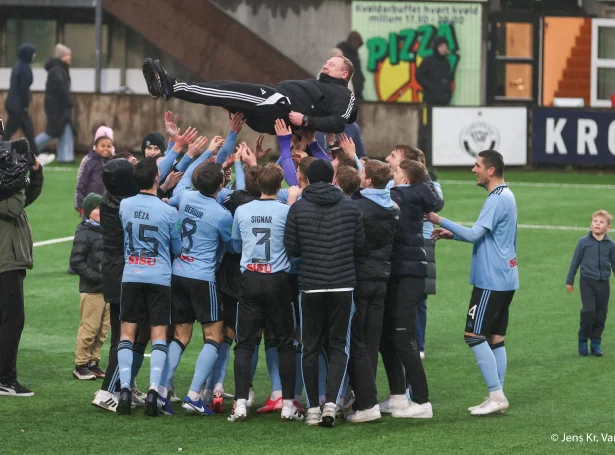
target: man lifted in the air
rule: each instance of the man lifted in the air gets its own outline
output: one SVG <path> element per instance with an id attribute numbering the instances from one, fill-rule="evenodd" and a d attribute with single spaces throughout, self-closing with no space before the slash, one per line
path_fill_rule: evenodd
<path id="1" fill-rule="evenodd" d="M 233 113 L 239 111 L 244 113 L 248 126 L 259 133 L 275 134 L 274 128 L 275 120 L 281 118 L 288 121 L 297 128 L 334 133 L 343 133 L 346 123 L 354 123 L 356 119 L 356 106 L 354 96 L 347 87 L 354 71 L 352 63 L 344 57 L 332 57 L 324 65 L 318 80 L 311 79 L 283 81 L 274 86 L 225 81 L 212 81 L 205 83 L 191 83 L 180 81 L 165 71 L 159 60 L 146 59 L 143 64 L 143 72 L 149 92 L 153 97 L 168 100 L 173 97 L 195 103 L 222 107 Z"/>

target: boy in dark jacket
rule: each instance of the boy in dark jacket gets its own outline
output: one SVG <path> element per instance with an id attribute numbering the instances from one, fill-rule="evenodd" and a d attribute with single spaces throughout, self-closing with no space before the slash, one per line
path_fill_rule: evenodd
<path id="1" fill-rule="evenodd" d="M 38 155 L 36 144 L 34 140 L 34 131 L 32 119 L 29 113 L 29 108 L 31 100 L 30 86 L 33 84 L 33 74 L 31 68 L 31 64 L 36 54 L 36 49 L 34 45 L 28 44 L 23 44 L 19 47 L 17 55 L 19 60 L 14 64 L 11 73 L 10 86 L 5 105 L 8 117 L 4 135 L 4 139 L 8 141 L 16 131 L 20 128 L 28 141 L 32 152 L 36 155 Z"/>
<path id="2" fill-rule="evenodd" d="M 391 277 L 388 283 L 385 304 L 385 314 L 380 349 L 389 382 L 390 397 L 379 405 L 381 413 L 391 413 L 392 417 L 407 418 L 430 418 L 434 415 L 429 401 L 427 382 L 414 335 L 417 305 L 424 293 L 427 274 L 427 265 L 422 232 L 424 215 L 436 208 L 437 201 L 425 167 L 417 161 L 406 160 L 401 162 L 394 173 L 395 187 L 391 189 L 391 197 L 400 208 L 400 217 L 399 226 L 394 239 L 391 260 Z M 412 386 L 412 402 L 408 403 L 405 393 L 407 382 Z"/>
<path id="3" fill-rule="evenodd" d="M 75 236 L 70 258 L 71 267 L 80 277 L 79 287 L 81 306 L 81 321 L 77 335 L 75 367 L 73 375 L 76 379 L 85 380 L 105 377 L 105 373 L 99 366 L 101 349 L 110 328 L 110 309 L 109 304 L 105 302 L 102 292 L 102 269 L 103 251 L 102 236 L 100 228 L 100 208 L 101 196 L 91 192 L 83 200 L 84 214 L 87 219 L 79 225 Z"/>
<path id="4" fill-rule="evenodd" d="M 578 353 L 583 356 L 588 355 L 588 340 L 591 339 L 591 355 L 602 356 L 601 341 L 607 315 L 610 292 L 610 280 L 611 271 L 615 272 L 615 243 L 607 234 L 612 222 L 612 217 L 605 209 L 593 213 L 590 233 L 579 240 L 571 262 L 566 281 L 566 285 L 568 292 L 572 293 L 574 289 L 574 281 L 577 270 L 581 267 L 580 287 L 582 306 L 580 321 Z"/>

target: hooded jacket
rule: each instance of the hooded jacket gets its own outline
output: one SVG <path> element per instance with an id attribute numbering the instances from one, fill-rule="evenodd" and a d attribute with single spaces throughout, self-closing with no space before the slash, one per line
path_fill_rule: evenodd
<path id="1" fill-rule="evenodd" d="M 365 243 L 357 255 L 356 260 L 357 281 L 387 281 L 391 273 L 391 259 L 394 238 L 398 228 L 400 210 L 396 203 L 392 201 L 389 190 L 363 189 L 360 193 L 360 198 L 355 201 L 363 216 L 363 223 L 365 235 Z"/>
<path id="2" fill-rule="evenodd" d="M 423 229 L 423 222 L 424 214 L 434 211 L 437 201 L 431 182 L 417 183 L 419 184 L 397 186 L 391 189 L 391 198 L 400 206 L 400 221 L 393 245 L 393 250 L 391 261 L 391 275 L 425 278 L 428 274 L 428 267 L 424 248 Z"/>
<path id="3" fill-rule="evenodd" d="M 103 244 L 100 226 L 87 221 L 85 221 L 79 224 L 74 238 L 70 258 L 70 262 L 71 268 L 80 276 L 79 289 L 79 293 L 101 293 L 103 289 L 103 278 L 102 274 L 103 254 Z"/>
<path id="4" fill-rule="evenodd" d="M 31 100 L 30 86 L 33 84 L 33 74 L 31 68 L 31 63 L 36 50 L 35 46 L 30 44 L 22 44 L 18 50 L 18 60 L 14 65 L 12 69 L 10 81 L 10 86 L 5 105 L 7 112 L 12 113 L 21 113 L 28 110 Z"/>
<path id="5" fill-rule="evenodd" d="M 307 129 L 333 133 L 343 133 L 347 123 L 355 123 L 357 114 L 357 107 L 354 96 L 348 88 L 348 82 L 341 79 L 331 77 L 321 72 L 318 80 L 311 79 L 305 80 L 289 80 L 278 83 L 276 89 L 291 100 L 291 109 L 308 116 Z"/>
<path id="6" fill-rule="evenodd" d="M 365 239 L 362 216 L 354 201 L 344 197 L 341 190 L 329 183 L 320 182 L 309 185 L 303 192 L 302 198 L 290 208 L 287 219 L 284 238 L 284 244 L 290 256 L 302 258 L 299 270 L 299 288 L 304 291 L 349 288 L 354 288 L 356 284 L 355 263 L 355 255 L 363 246 Z"/>
<path id="7" fill-rule="evenodd" d="M 452 92 L 451 84 L 452 80 L 451 67 L 447 57 L 441 55 L 436 48 L 441 44 L 447 43 L 446 39 L 438 38 L 434 43 L 434 50 L 432 55 L 424 59 L 417 70 L 416 77 L 423 88 L 423 101 L 429 105 L 447 105 L 451 102 Z"/>
<path id="8" fill-rule="evenodd" d="M 78 170 L 74 205 L 75 209 L 80 209 L 84 198 L 91 192 L 101 195 L 104 193 L 105 187 L 102 178 L 102 170 L 104 166 L 108 161 L 91 149 L 83 159 Z"/>
<path id="9" fill-rule="evenodd" d="M 72 114 L 73 102 L 70 90 L 71 82 L 68 65 L 57 58 L 53 58 L 46 61 L 45 68 L 48 72 L 45 93 L 44 108 L 48 122 L 46 130 L 47 134 L 55 138 L 59 138 L 62 134 L 67 123 L 73 127 L 72 118 Z"/>

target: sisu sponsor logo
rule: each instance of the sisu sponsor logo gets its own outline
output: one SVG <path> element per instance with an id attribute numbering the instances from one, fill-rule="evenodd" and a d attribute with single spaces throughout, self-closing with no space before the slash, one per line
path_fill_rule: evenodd
<path id="1" fill-rule="evenodd" d="M 133 265 L 154 266 L 156 265 L 157 259 L 155 258 L 147 257 L 143 257 L 131 255 L 128 259 L 128 264 Z"/>
<path id="2" fill-rule="evenodd" d="M 272 266 L 271 264 L 267 264 L 251 263 L 252 264 L 247 264 L 246 269 L 250 271 L 269 274 L 272 273 Z"/>

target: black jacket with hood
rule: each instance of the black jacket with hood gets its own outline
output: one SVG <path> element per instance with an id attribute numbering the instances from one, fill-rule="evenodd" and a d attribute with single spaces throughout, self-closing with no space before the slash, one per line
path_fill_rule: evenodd
<path id="1" fill-rule="evenodd" d="M 310 185 L 303 191 L 302 198 L 290 208 L 287 219 L 284 238 L 284 244 L 290 256 L 302 258 L 299 270 L 299 289 L 304 290 L 320 290 L 346 288 L 354 288 L 356 284 L 355 263 L 355 255 L 363 246 L 365 239 L 362 216 L 354 201 L 345 197 L 340 189 L 329 183 L 319 182 Z"/>
<path id="2" fill-rule="evenodd" d="M 275 88 L 290 99 L 292 110 L 308 116 L 307 129 L 333 133 L 342 133 L 348 123 L 355 123 L 357 114 L 357 106 L 354 96 L 348 88 L 348 81 L 332 77 L 321 72 L 318 80 L 313 79 L 303 80 L 289 80 L 278 83 Z"/>
<path id="3" fill-rule="evenodd" d="M 22 44 L 18 50 L 18 60 L 14 65 L 12 69 L 10 81 L 10 86 L 5 105 L 7 112 L 12 113 L 22 113 L 28 110 L 31 100 L 30 86 L 33 84 L 33 74 L 31 68 L 31 63 L 36 50 L 35 46 L 30 44 Z"/>
<path id="4" fill-rule="evenodd" d="M 424 59 L 417 70 L 416 76 L 418 81 L 424 89 L 423 101 L 429 105 L 449 105 L 452 95 L 452 77 L 450 64 L 448 58 L 439 54 L 437 49 L 439 45 L 447 43 L 446 39 L 442 38 L 437 38 L 434 43 L 434 54 Z"/>
<path id="5" fill-rule="evenodd" d="M 71 250 L 70 261 L 71 268 L 80 276 L 79 288 L 79 292 L 84 293 L 101 293 L 103 290 L 103 278 L 102 274 L 103 254 L 103 244 L 100 226 L 84 220 L 78 227 L 74 238 L 72 252 Z"/>
<path id="6" fill-rule="evenodd" d="M 48 135 L 58 139 L 62 135 L 66 125 L 70 124 L 74 132 L 74 127 L 72 119 L 72 114 L 73 102 L 70 90 L 71 82 L 68 65 L 57 58 L 53 58 L 46 61 L 45 68 L 48 72 L 45 93 L 44 108 L 48 122 L 46 131 Z"/>

